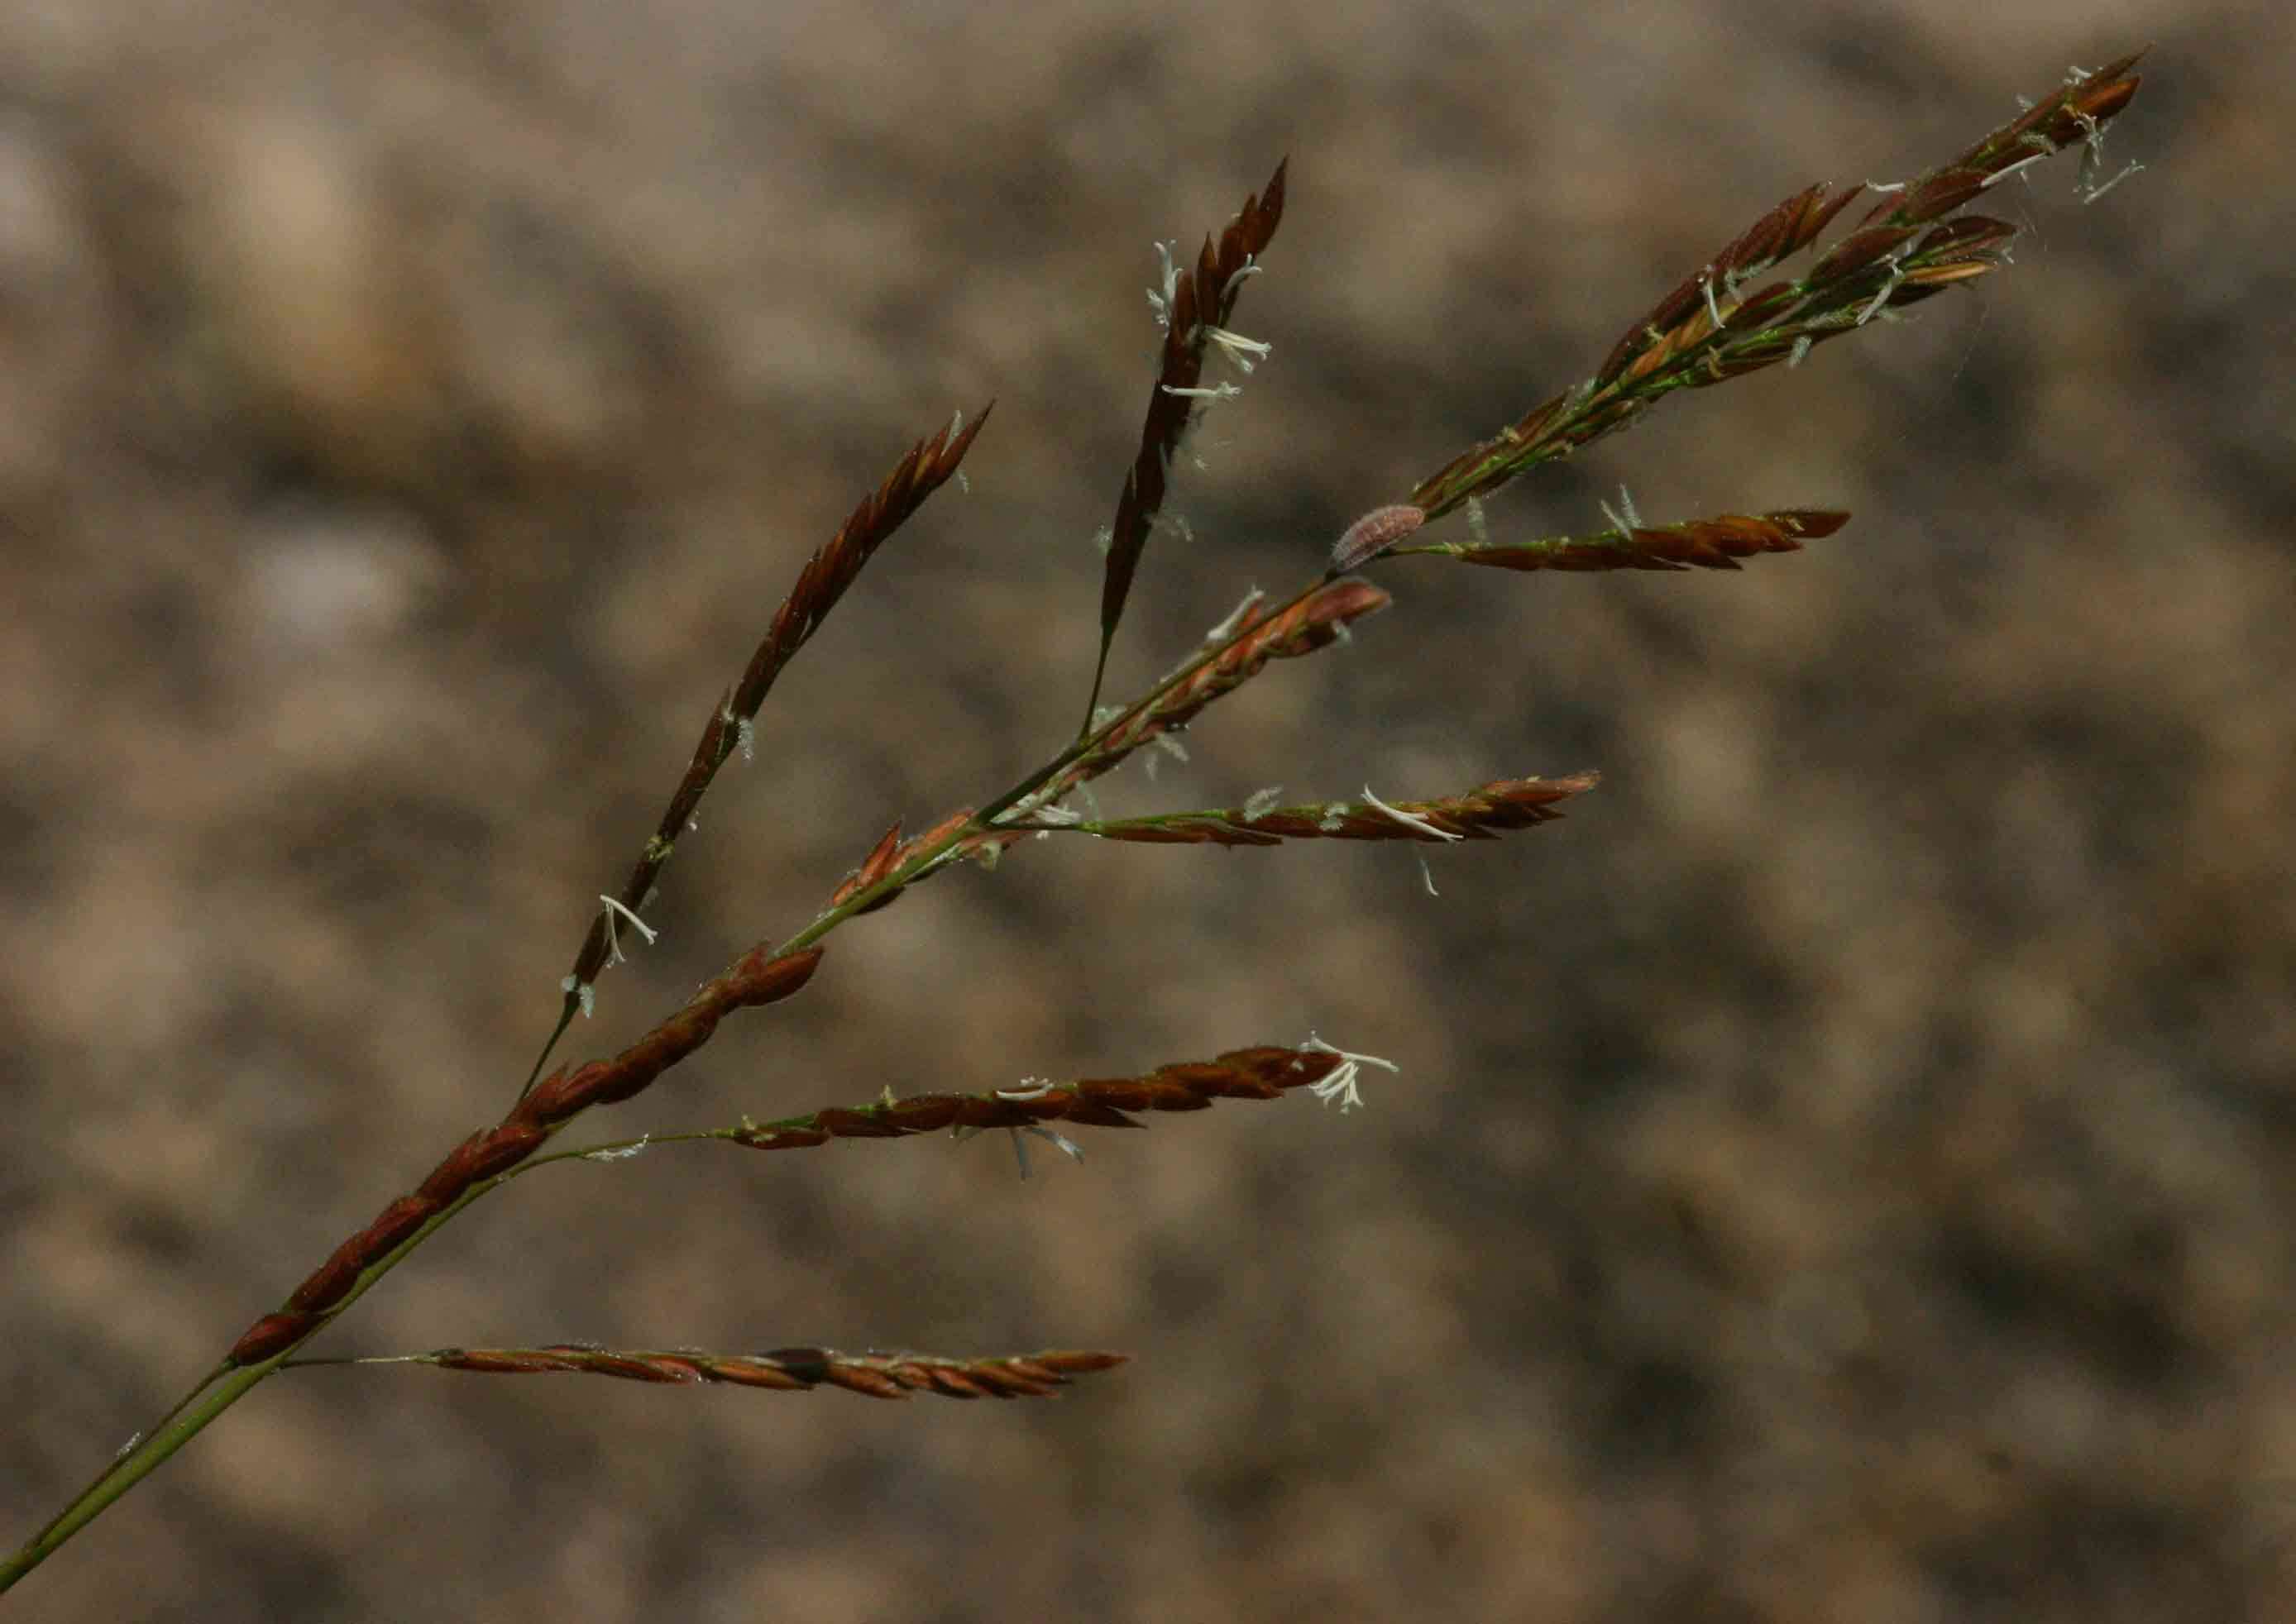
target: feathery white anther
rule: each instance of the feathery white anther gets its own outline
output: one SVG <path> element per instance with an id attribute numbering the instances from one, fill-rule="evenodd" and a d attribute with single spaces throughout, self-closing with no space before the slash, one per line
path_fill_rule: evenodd
<path id="1" fill-rule="evenodd" d="M 1178 397 L 1209 400 L 1218 402 L 1238 397 L 1242 392 L 1239 387 L 1223 379 L 1211 387 L 1179 387 L 1165 385 L 1158 386 L 1164 394 Z"/>
<path id="2" fill-rule="evenodd" d="M 2037 152 L 2008 165 L 1987 176 L 1981 183 L 1981 189 L 1989 189 L 2010 176 L 2044 161 L 2053 154 L 2046 152 Z"/>
<path id="3" fill-rule="evenodd" d="M 756 730 L 754 719 L 748 717 L 738 718 L 735 724 L 740 752 L 745 763 L 754 762 Z"/>
<path id="4" fill-rule="evenodd" d="M 1441 828 L 1423 816 L 1408 812 L 1382 800 L 1375 795 L 1366 783 L 1363 791 L 1366 804 L 1398 823 L 1445 842 L 1456 842 L 1465 838 L 1462 835 Z"/>
<path id="5" fill-rule="evenodd" d="M 1153 245 L 1161 265 L 1160 290 L 1152 288 L 1147 290 L 1147 296 L 1160 329 L 1168 330 L 1171 312 L 1177 295 L 1177 280 L 1181 273 L 1172 256 L 1173 244 L 1160 241 Z"/>
<path id="6" fill-rule="evenodd" d="M 1805 333 L 1796 338 L 1791 349 L 1788 363 L 1789 371 L 1795 369 L 1806 359 L 1814 345 L 1814 339 Z"/>
<path id="7" fill-rule="evenodd" d="M 2090 185 L 2080 193 L 2080 200 L 2085 206 L 2095 202 L 2131 175 L 2143 171 L 2147 167 L 2133 160 L 2109 180 L 2100 184 Z"/>
<path id="8" fill-rule="evenodd" d="M 1852 325 L 1860 328 L 1883 311 L 1890 297 L 1896 290 L 1903 280 L 1905 273 L 1901 265 L 1892 262 L 1886 280 L 1869 303 L 1861 310 Z"/>
<path id="9" fill-rule="evenodd" d="M 595 997 L 594 989 L 591 983 L 579 981 L 570 974 L 561 981 L 562 992 L 575 997 L 581 1013 L 586 1020 L 594 1015 Z"/>
<path id="10" fill-rule="evenodd" d="M 1255 820 L 1275 809 L 1279 803 L 1282 791 L 1282 786 L 1270 786 L 1256 791 L 1247 798 L 1242 809 L 1242 819 L 1247 822 Z"/>
<path id="11" fill-rule="evenodd" d="M 606 905 L 606 940 L 610 964 L 620 964 L 627 961 L 619 950 L 616 923 L 617 917 L 627 919 L 650 946 L 659 938 L 656 930 L 649 926 L 634 912 L 614 897 L 601 893 L 599 900 Z"/>
<path id="12" fill-rule="evenodd" d="M 1066 1136 L 1038 1124 L 1007 1130 L 1013 1148 L 1019 1177 L 1024 1181 L 1029 1178 L 1031 1171 L 1023 1134 L 1044 1139 L 1071 1159 L 1080 1163 L 1084 1158 L 1082 1148 Z M 972 1136 L 977 1130 L 960 1128 L 953 1130 L 953 1137 L 962 1139 Z"/>
<path id="13" fill-rule="evenodd" d="M 1714 327 L 1718 330 L 1724 326 L 1723 316 L 1718 304 L 1710 266 L 1710 273 L 1701 275 L 1700 284 L 1710 318 Z"/>
<path id="14" fill-rule="evenodd" d="M 1267 342 L 1251 339 L 1230 330 L 1211 323 L 1203 323 L 1199 330 L 1204 337 L 1218 346 L 1231 363 L 1246 374 L 1252 373 L 1259 361 L 1267 358 L 1272 352 L 1272 346 Z"/>
<path id="15" fill-rule="evenodd" d="M 1399 1073 L 1399 1066 L 1385 1058 L 1367 1054 L 1355 1053 L 1330 1045 L 1311 1032 L 1309 1039 L 1299 1047 L 1306 1050 L 1337 1055 L 1343 1063 L 1320 1081 L 1310 1086 L 1310 1092 L 1327 1105 L 1336 1098 L 1340 1102 L 1342 1114 L 1364 1105 L 1358 1087 L 1362 1067 L 1367 1065 L 1379 1066 L 1391 1073 Z"/>
<path id="16" fill-rule="evenodd" d="M 1252 610 L 1266 600 L 1267 592 L 1254 585 L 1229 615 L 1205 632 L 1202 644 L 1209 646 L 1225 641 L 1233 635 L 1245 624 Z"/>
<path id="17" fill-rule="evenodd" d="M 651 1135 L 646 1135 L 627 1145 L 598 1148 L 582 1153 L 582 1159 L 597 1162 L 616 1162 L 633 1158 L 642 1154 L 652 1146 Z"/>

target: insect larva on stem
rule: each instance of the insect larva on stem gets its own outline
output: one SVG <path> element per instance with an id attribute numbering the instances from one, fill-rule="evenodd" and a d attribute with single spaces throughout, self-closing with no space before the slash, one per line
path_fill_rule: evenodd
<path id="1" fill-rule="evenodd" d="M 1335 576 L 1357 568 L 1419 529 L 1427 516 L 1423 509 L 1408 504 L 1394 504 L 1373 510 L 1353 522 L 1332 547 L 1330 572 Z"/>

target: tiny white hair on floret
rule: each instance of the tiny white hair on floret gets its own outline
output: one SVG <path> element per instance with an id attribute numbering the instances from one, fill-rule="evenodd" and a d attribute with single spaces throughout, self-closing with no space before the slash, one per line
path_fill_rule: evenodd
<path id="1" fill-rule="evenodd" d="M 1443 829 L 1421 815 L 1408 812 L 1381 799 L 1366 783 L 1363 792 L 1366 804 L 1398 823 L 1444 842 L 1458 842 L 1465 837 L 1462 835 Z"/>
<path id="2" fill-rule="evenodd" d="M 1254 584 L 1228 616 L 1206 631 L 1202 641 L 1206 646 L 1224 641 L 1234 634 L 1244 623 L 1254 608 L 1267 599 L 1267 592 Z"/>
<path id="3" fill-rule="evenodd" d="M 1282 786 L 1267 787 L 1254 792 L 1246 798 L 1242 809 L 1242 819 L 1246 821 L 1256 820 L 1275 808 L 1280 803 Z"/>
<path id="4" fill-rule="evenodd" d="M 756 725 L 753 718 L 745 716 L 735 719 L 739 751 L 745 763 L 755 762 Z"/>
<path id="5" fill-rule="evenodd" d="M 1176 511 L 1165 511 L 1158 514 L 1152 521 L 1152 529 L 1177 535 L 1184 543 L 1193 545 L 1196 538 L 1191 521 L 1182 513 Z"/>
<path id="6" fill-rule="evenodd" d="M 651 1147 L 652 1141 L 651 1135 L 644 1135 L 636 1141 L 622 1146 L 600 1147 L 582 1153 L 582 1160 L 606 1163 L 623 1161 L 636 1157 Z"/>
<path id="7" fill-rule="evenodd" d="M 625 918 L 650 946 L 658 939 L 658 931 L 644 923 L 637 914 L 614 897 L 602 893 L 599 900 L 606 905 L 606 942 L 610 965 L 627 962 L 619 945 L 617 918 Z"/>
<path id="8" fill-rule="evenodd" d="M 1808 356 L 1814 344 L 1813 339 L 1807 333 L 1795 338 L 1790 353 L 1788 366 L 1790 371 L 1798 367 Z"/>
<path id="9" fill-rule="evenodd" d="M 1414 848 L 1426 893 L 1431 897 L 1439 897 L 1440 894 L 1432 878 L 1431 869 L 1423 848 Z"/>
<path id="10" fill-rule="evenodd" d="M 660 894 L 660 887 L 658 882 L 649 886 L 640 904 L 640 912 L 650 910 Z"/>
<path id="11" fill-rule="evenodd" d="M 1364 1105 L 1359 1088 L 1361 1070 L 1365 1065 L 1374 1065 L 1396 1073 L 1401 1069 L 1396 1063 L 1370 1054 L 1347 1051 L 1323 1041 L 1311 1032 L 1309 1038 L 1300 1046 L 1302 1049 L 1339 1056 L 1343 1063 L 1320 1081 L 1310 1085 L 1310 1092 L 1326 1105 L 1337 1098 L 1342 1114 Z"/>
<path id="12" fill-rule="evenodd" d="M 1112 526 L 1103 524 L 1096 529 L 1092 539 L 1096 551 L 1104 556 L 1110 551 L 1114 540 Z"/>
<path id="13" fill-rule="evenodd" d="M 562 980 L 562 992 L 574 996 L 580 1012 L 586 1019 L 591 1017 L 594 1013 L 595 993 L 594 984 L 580 981 L 570 975 Z"/>
<path id="14" fill-rule="evenodd" d="M 1471 496 L 1465 503 L 1466 520 L 1472 540 L 1479 545 L 1489 545 L 1489 528 L 1486 508 L 1480 498 Z"/>
<path id="15" fill-rule="evenodd" d="M 1267 357 L 1272 352 L 1272 346 L 1266 341 L 1255 340 L 1217 324 L 1204 323 L 1198 329 L 1203 337 L 1218 347 L 1225 356 L 1246 375 L 1252 373 L 1258 362 Z"/>
<path id="16" fill-rule="evenodd" d="M 1037 1077 L 1025 1077 L 1019 1087 L 996 1090 L 996 1098 L 1018 1102 L 1038 1099 L 1049 1093 L 1056 1085 L 1052 1080 Z"/>
<path id="17" fill-rule="evenodd" d="M 961 494 L 969 495 L 971 488 L 968 476 L 964 469 L 960 468 L 955 471 L 955 477 Z"/>
<path id="18" fill-rule="evenodd" d="M 1157 749 L 1184 763 L 1189 761 L 1189 753 L 1184 743 L 1171 733 L 1168 731 L 1155 735 L 1152 742 Z"/>
<path id="19" fill-rule="evenodd" d="M 1226 380 L 1222 380 L 1210 387 L 1183 387 L 1159 385 L 1160 389 L 1167 396 L 1214 402 L 1221 402 L 1239 396 L 1242 391 L 1238 386 Z"/>
<path id="20" fill-rule="evenodd" d="M 113 1459 L 122 1459 L 134 1451 L 146 1435 L 142 1430 L 137 1430 L 115 1453 Z"/>
<path id="21" fill-rule="evenodd" d="M 1071 809 L 1055 804 L 1047 804 L 1035 810 L 1030 815 L 1038 821 L 1059 827 L 1070 827 L 1086 821 L 1083 814 Z"/>
<path id="22" fill-rule="evenodd" d="M 1145 777 L 1152 785 L 1157 782 L 1161 758 L 1160 755 L 1152 752 L 1144 758 L 1144 768 Z"/>

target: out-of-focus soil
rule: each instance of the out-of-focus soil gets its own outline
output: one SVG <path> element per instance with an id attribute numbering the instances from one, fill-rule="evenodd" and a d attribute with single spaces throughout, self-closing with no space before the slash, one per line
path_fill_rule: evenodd
<path id="1" fill-rule="evenodd" d="M 1048 1405 L 951 1404 L 328 1369 L 270 1383 L 26 1583 L 26 1616 L 61 1619 L 2266 1620 L 2296 1616 L 2296 608 L 2288 494 L 2286 24 L 2234 4 L 1948 7 L 1307 5 L 319 4 L 29 3 L 0 12 L 0 1024 L 8 1539 L 22 1537 L 336 1244 L 514 1093 L 598 893 L 618 885 L 706 718 L 806 556 L 914 439 L 996 398 L 968 470 L 889 547 L 783 681 L 650 909 L 661 940 L 608 976 L 568 1053 L 607 1053 L 754 943 L 794 930 L 895 815 L 919 825 L 1008 783 L 1074 728 L 1097 633 L 1098 555 L 1151 371 L 1153 239 L 1197 240 L 1291 154 L 1291 211 L 1237 321 L 1275 352 L 1201 434 L 1117 648 L 1119 692 L 1152 677 L 1251 585 L 1290 587 L 1343 526 L 1593 365 L 1628 322 L 1771 203 L 1815 178 L 1902 179 L 2084 65 L 2153 40 L 2146 86 L 2107 154 L 2149 168 L 2085 208 L 2065 158 L 1988 200 L 2029 228 L 2011 272 L 1780 370 L 1693 396 L 1490 506 L 1500 535 L 1588 529 L 1622 482 L 1651 520 L 1803 504 L 1854 510 L 1841 535 L 1731 575 L 1512 577 L 1407 559 L 1378 567 L 1396 608 L 1208 712 L 1178 759 L 1104 784 L 1110 811 L 1459 791 L 1496 776 L 1603 770 L 1561 824 L 1415 860 L 1404 847 L 1226 852 L 1045 842 L 842 929 L 802 999 L 742 1018 L 601 1134 L 705 1125 L 899 1093 L 1123 1072 L 1308 1034 L 1395 1059 L 1360 1113 L 1237 1104 L 1014 1167 L 1003 1141 L 849 1144 L 780 1158 L 702 1146 L 543 1172 L 469 1213 L 355 1310 L 315 1352 L 520 1342 L 1126 1349 L 1138 1362 Z"/>

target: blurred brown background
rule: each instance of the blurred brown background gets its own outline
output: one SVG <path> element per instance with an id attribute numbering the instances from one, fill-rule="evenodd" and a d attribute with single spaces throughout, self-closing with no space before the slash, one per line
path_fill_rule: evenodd
<path id="1" fill-rule="evenodd" d="M 1192 761 L 1109 781 L 1111 810 L 1462 789 L 1496 775 L 1603 769 L 1566 824 L 1432 858 L 1437 900 L 1406 849 L 1209 852 L 1045 843 L 844 930 L 804 999 L 749 1017 L 602 1132 L 694 1126 L 905 1091 L 1117 1072 L 1316 1032 L 1402 1064 L 1347 1118 L 1300 1099 L 1161 1121 L 1019 1180 L 1002 1141 L 842 1147 L 775 1159 L 708 1147 L 539 1174 L 456 1224 L 319 1344 L 338 1352 L 590 1337 L 626 1345 L 1125 1348 L 1139 1362 L 1054 1404 L 995 1407 L 332 1370 L 271 1383 L 8 1599 L 51 1619 L 2259 1620 L 2296 1616 L 2296 1369 L 2291 1364 L 2296 616 L 2289 514 L 2287 30 L 2267 4 L 1856 5 L 1010 5 L 19 4 L 0 12 L 0 808 L 7 1529 L 19 1538 L 332 1247 L 508 1099 L 555 1008 L 558 976 L 800 561 L 913 439 L 996 396 L 969 471 L 883 554 L 769 704 L 756 766 L 730 768 L 652 910 L 662 942 L 608 979 L 572 1055 L 619 1045 L 742 949 L 798 926 L 894 814 L 920 823 L 1007 782 L 1066 736 L 1088 673 L 1105 523 L 1150 376 L 1152 241 L 1215 229 L 1289 151 L 1292 209 L 1238 323 L 1275 355 L 1209 423 L 1119 648 L 1119 690 L 1160 669 L 1252 583 L 1288 588 L 1344 524 L 1594 364 L 1625 323 L 1772 202 L 1814 178 L 1902 179 L 2084 66 L 2151 39 L 2150 79 L 2111 150 L 2151 167 L 2087 209 L 2063 159 L 1996 195 L 2030 230 L 2010 273 L 1784 370 L 1692 397 L 1492 507 L 1502 535 L 1588 527 L 1621 480 L 1651 519 L 1797 503 L 1853 509 L 1843 535 L 1731 576 L 1512 577 L 1409 562 L 1382 572 L 1400 602 L 1345 649 L 1273 671 L 1195 729 Z"/>

